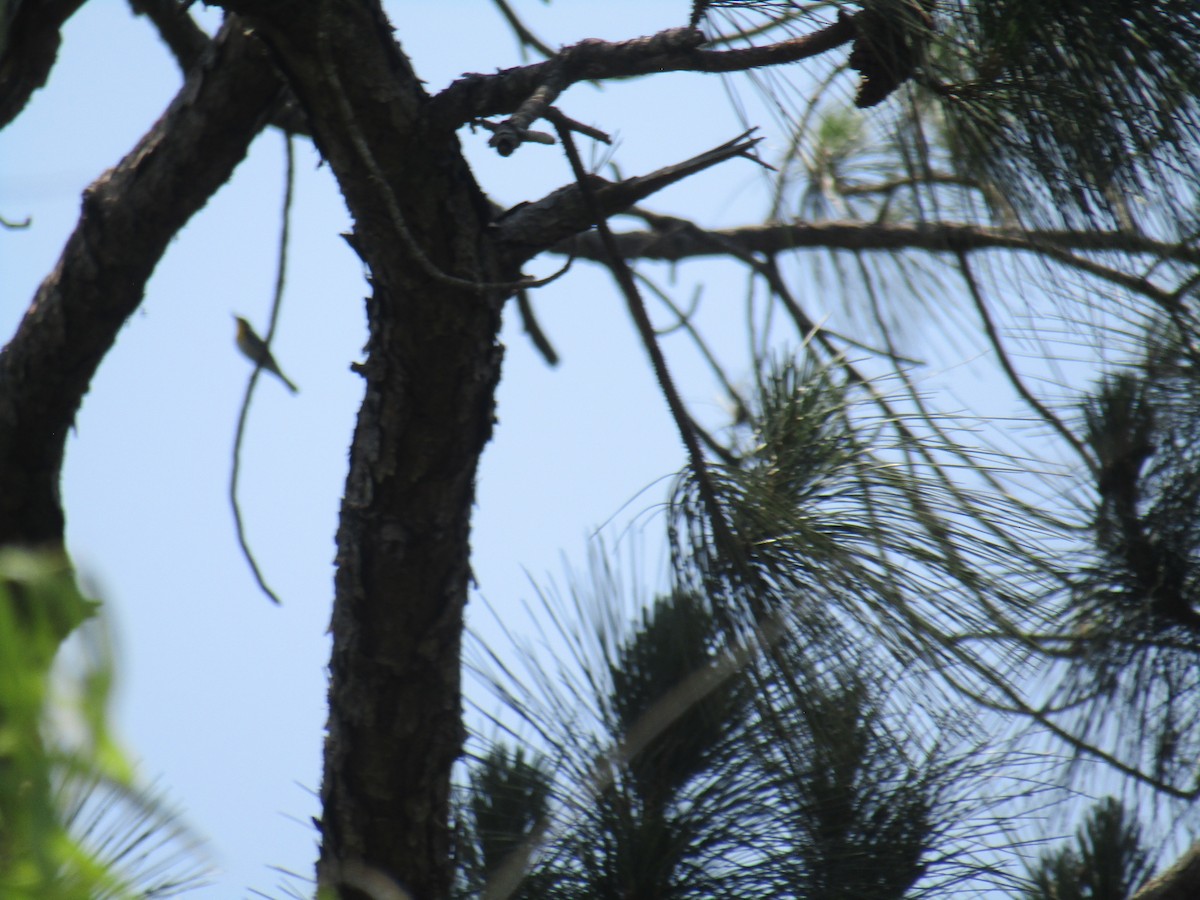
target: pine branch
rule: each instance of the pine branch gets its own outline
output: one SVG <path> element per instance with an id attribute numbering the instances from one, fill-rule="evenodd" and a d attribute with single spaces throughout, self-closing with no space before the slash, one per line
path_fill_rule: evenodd
<path id="1" fill-rule="evenodd" d="M 1029 230 L 962 223 L 895 224 L 872 222 L 797 222 L 706 230 L 686 220 L 662 216 L 664 226 L 645 231 L 619 232 L 613 236 L 624 258 L 675 261 L 698 257 L 727 255 L 730 243 L 747 252 L 773 254 L 797 249 L 818 248 L 834 250 L 959 252 L 998 249 L 1043 253 L 1051 251 L 1116 252 L 1195 265 L 1200 264 L 1200 247 L 1118 231 L 1076 230 Z M 582 259 L 602 259 L 597 238 L 584 234 L 570 243 L 570 249 Z"/>
<path id="2" fill-rule="evenodd" d="M 699 50 L 707 38 L 695 28 L 677 28 L 622 42 L 587 40 L 566 48 L 545 62 L 503 70 L 492 75 L 472 73 L 463 77 L 432 98 L 427 110 L 432 120 L 450 130 L 475 119 L 514 113 L 539 91 L 548 96 L 547 107 L 566 88 L 581 81 L 600 81 L 673 71 L 707 72 L 711 73 L 741 71 L 764 66 L 782 65 L 817 56 L 854 39 L 855 30 L 852 17 L 840 16 L 835 22 L 809 34 L 764 46 L 726 50 Z"/>

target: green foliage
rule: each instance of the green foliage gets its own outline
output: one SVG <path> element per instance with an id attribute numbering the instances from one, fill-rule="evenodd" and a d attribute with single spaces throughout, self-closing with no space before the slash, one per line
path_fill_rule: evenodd
<path id="1" fill-rule="evenodd" d="M 707 471 L 719 515 L 704 501 L 702 481 L 692 472 L 680 478 L 672 503 L 671 529 L 676 575 L 681 585 L 711 598 L 725 630 L 768 629 L 784 623 L 829 648 L 873 647 L 902 665 L 941 657 L 964 661 L 940 638 L 945 629 L 982 630 L 995 626 L 988 614 L 1002 605 L 1019 614 L 1025 605 L 1022 576 L 1015 574 L 1026 556 L 1019 542 L 1032 528 L 1014 509 L 986 501 L 948 480 L 943 469 L 908 457 L 920 422 L 870 416 L 870 400 L 835 378 L 830 368 L 784 363 L 763 374 L 748 434 L 735 465 L 714 465 Z M 928 440 L 929 446 L 950 449 L 946 437 Z"/>
<path id="2" fill-rule="evenodd" d="M 769 897 L 901 899 L 923 879 L 942 884 L 970 865 L 954 844 L 970 834 L 978 807 L 952 800 L 952 786 L 968 785 L 977 805 L 980 789 L 971 753 L 956 757 L 921 740 L 914 722 L 888 711 L 888 687 L 894 680 L 863 665 L 831 667 L 821 679 L 796 677 L 806 659 L 824 651 L 783 635 L 767 654 L 737 654 L 723 648 L 711 607 L 692 595 L 676 594 L 659 598 L 622 639 L 608 644 L 610 656 L 602 671 L 593 666 L 584 681 L 596 686 L 598 707 L 617 711 L 590 736 L 548 714 L 536 720 L 554 749 L 536 768 L 501 748 L 477 763 L 463 805 L 470 870 L 463 882 L 485 896 L 500 889 L 502 864 L 476 865 L 486 829 L 515 851 L 508 864 L 529 866 L 517 896 L 574 898 Z M 493 877 L 485 889 L 476 876 L 486 869 Z M 500 818 L 481 814 L 501 806 L 509 811 Z M 953 732 L 943 724 L 935 729 L 946 742 Z M 537 708 L 538 698 L 528 697 L 523 711 Z"/>
<path id="3" fill-rule="evenodd" d="M 479 896 L 488 884 L 518 882 L 523 874 L 527 859 L 547 811 L 549 777 L 542 769 L 538 760 L 529 761 L 521 748 L 512 753 L 502 745 L 496 745 L 471 771 L 470 788 L 461 801 L 463 830 L 459 844 L 460 886 L 465 896 Z"/>
<path id="4" fill-rule="evenodd" d="M 1094 527 L 1097 544 L 1104 556 L 1111 585 L 1104 598 L 1107 611 L 1121 616 L 1124 627 L 1143 633 L 1175 625 L 1198 626 L 1200 619 L 1194 605 L 1200 598 L 1200 456 L 1195 452 L 1200 433 L 1200 382 L 1191 363 L 1176 364 L 1155 361 L 1154 372 L 1138 371 L 1118 374 L 1103 381 L 1097 394 L 1085 404 L 1086 438 L 1099 460 L 1097 487 L 1100 502 Z"/>
<path id="5" fill-rule="evenodd" d="M 689 698 L 673 709 L 661 702 L 686 677 L 703 672 L 710 662 L 718 642 L 712 619 L 696 596 L 684 594 L 657 600 L 652 610 L 645 610 L 641 627 L 620 649 L 610 669 L 612 692 L 607 702 L 614 714 L 612 733 L 632 735 L 647 715 L 668 721 L 627 762 L 629 774 L 648 809 L 661 809 L 711 764 L 725 734 L 737 728 L 740 718 L 739 709 L 746 699 L 737 679 L 725 679 L 708 686 L 701 696 Z"/>
<path id="6" fill-rule="evenodd" d="M 1094 458 L 1092 520 L 1087 523 L 1091 546 L 1068 561 L 1070 586 L 1065 608 L 1074 636 L 1075 654 L 1057 704 L 1075 715 L 1078 733 L 1092 738 L 1119 720 L 1117 748 L 1126 762 L 1137 767 L 1167 791 L 1192 791 L 1196 781 L 1195 759 L 1200 750 L 1200 503 L 1200 372 L 1190 344 L 1153 332 L 1143 359 L 1103 378 L 1083 405 L 1083 437 Z"/>
<path id="7" fill-rule="evenodd" d="M 98 606 L 78 592 L 72 571 L 62 555 L 11 550 L 0 551 L 0 896 L 14 900 L 100 900 L 107 898 L 165 897 L 196 884 L 196 868 L 185 836 L 159 801 L 133 786 L 130 768 L 107 728 L 107 710 L 112 681 L 111 656 L 94 617 Z M 55 665 L 65 640 L 76 634 L 75 667 Z"/>
<path id="8" fill-rule="evenodd" d="M 940 54 L 925 80 L 944 110 L 960 163 L 1007 187 L 1017 205 L 1046 217 L 1053 210 L 1031 186 L 1042 185 L 1052 203 L 1069 218 L 1115 219 L 1117 196 L 1153 190 L 1159 200 L 1170 202 L 1182 179 L 1194 179 L 1200 122 L 1200 59 L 1194 51 L 1200 40 L 1200 11 L 1191 0 L 1149 0 L 1145 2 L 1054 0 L 1010 0 L 960 3 L 944 5 L 939 29 L 953 45 L 953 52 Z"/>
<path id="9" fill-rule="evenodd" d="M 1108 797 L 1095 804 L 1077 833 L 1074 846 L 1065 846 L 1054 852 L 1045 853 L 1029 873 L 1031 885 L 1020 894 L 1026 900 L 1128 900 L 1151 875 L 1149 855 L 1143 845 L 1139 825 L 1118 800 Z"/>
<path id="10" fill-rule="evenodd" d="M 960 596 L 992 589 L 969 558 L 981 563 L 989 543 L 949 538 L 967 519 L 953 516 L 944 487 L 887 458 L 886 428 L 857 418 L 845 388 L 828 371 L 783 363 L 764 372 L 735 459 L 707 470 L 724 519 L 715 525 L 693 472 L 681 477 L 674 513 L 676 589 L 635 614 L 634 624 L 607 624 L 620 603 L 606 574 L 591 600 L 576 596 L 577 616 L 550 612 L 583 674 L 547 672 L 532 663 L 537 689 L 515 685 L 510 671 L 496 689 L 537 731 L 545 762 L 537 767 L 550 798 L 538 829 L 532 799 L 507 834 L 540 836 L 518 862 L 528 864 L 523 897 L 853 897 L 893 900 L 968 876 L 991 878 L 969 849 L 987 808 L 1009 801 L 989 757 L 965 734 L 970 717 L 921 675 L 942 622 L 968 614 L 948 604 L 955 584 Z M 487 756 L 473 773 L 467 846 L 481 846 L 478 792 L 499 791 L 513 779 L 491 774 L 497 759 L 511 767 L 507 750 Z M 566 619 L 595 622 L 585 652 L 582 633 Z M 948 565 L 943 551 L 951 544 L 972 548 Z M 541 789 L 518 794 L 540 800 Z"/>

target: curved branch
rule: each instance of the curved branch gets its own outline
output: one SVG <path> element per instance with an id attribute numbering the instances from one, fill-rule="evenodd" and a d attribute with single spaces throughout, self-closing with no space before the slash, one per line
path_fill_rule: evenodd
<path id="1" fill-rule="evenodd" d="M 6 44 L 0 46 L 0 129 L 12 121 L 24 108 L 33 92 L 44 85 L 55 60 L 61 40 L 60 31 L 65 22 L 82 4 L 84 0 L 43 0 L 43 2 L 26 2 L 20 8 L 9 27 Z"/>
<path id="2" fill-rule="evenodd" d="M 236 538 L 253 576 L 262 592 L 277 605 L 283 605 L 278 595 L 267 583 L 247 538 L 238 493 L 242 449 L 251 398 L 264 362 L 271 357 L 269 349 L 276 327 L 285 287 L 295 182 L 295 161 L 292 135 L 285 134 L 285 187 L 281 218 L 281 226 L 277 256 L 276 277 L 268 328 L 262 342 L 268 351 L 256 363 L 248 380 L 236 427 L 229 482 L 229 498 L 234 520 Z"/>
<path id="3" fill-rule="evenodd" d="M 549 366 L 554 367 L 559 364 L 559 355 L 542 329 L 534 311 L 527 290 L 522 289 L 517 292 L 517 300 L 519 312 L 523 328 L 537 350 Z"/>
<path id="4" fill-rule="evenodd" d="M 141 303 L 146 282 L 172 238 L 227 179 L 270 114 L 279 93 L 279 83 L 260 46 L 233 19 L 224 26 L 203 63 L 195 69 L 161 120 L 115 168 L 102 175 L 84 194 L 81 217 L 54 270 L 42 284 L 15 335 L 0 355 L 0 478 L 7 488 L 0 498 L 0 543 L 60 543 L 63 521 L 57 488 L 65 442 L 76 412 L 96 370 L 125 322 Z"/>
<path id="5" fill-rule="evenodd" d="M 675 385 L 632 273 L 624 260 L 618 255 L 607 221 L 606 211 L 588 177 L 568 127 L 557 121 L 558 133 L 574 174 L 586 209 L 593 221 L 607 254 L 607 265 L 624 297 L 661 389 L 688 455 L 690 467 L 695 477 L 699 492 L 722 550 L 730 554 L 736 564 L 741 564 L 742 560 L 711 478 L 694 422 Z"/>
<path id="6" fill-rule="evenodd" d="M 129 0 L 129 6 L 135 15 L 143 15 L 150 19 L 162 39 L 167 45 L 184 75 L 199 61 L 210 42 L 209 36 L 189 15 L 186 7 L 175 0 Z"/>
<path id="7" fill-rule="evenodd" d="M 1200 841 L 1198 841 L 1164 873 L 1153 879 L 1134 894 L 1132 900 L 1190 900 L 1200 895 Z"/>

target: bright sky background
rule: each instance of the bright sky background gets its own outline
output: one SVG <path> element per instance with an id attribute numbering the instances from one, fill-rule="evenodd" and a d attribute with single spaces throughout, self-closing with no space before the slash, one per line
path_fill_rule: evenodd
<path id="1" fill-rule="evenodd" d="M 298 171 L 287 294 L 273 352 L 302 392 L 295 398 L 264 376 L 254 397 L 242 463 L 243 515 L 261 568 L 285 604 L 277 609 L 258 592 L 237 548 L 227 494 L 233 431 L 250 366 L 233 349 L 233 312 L 264 328 L 271 298 L 283 183 L 281 135 L 269 131 L 259 138 L 232 180 L 172 244 L 150 283 L 144 305 L 126 327 L 86 396 L 68 452 L 63 487 L 70 550 L 107 602 L 120 644 L 116 725 L 147 780 L 160 784 L 209 843 L 219 873 L 198 898 L 225 898 L 278 887 L 276 866 L 311 875 L 320 768 L 336 520 L 361 385 L 348 366 L 363 357 L 365 284 L 360 263 L 338 235 L 350 224 L 332 179 L 306 140 L 297 142 Z M 647 577 L 661 571 L 661 516 L 654 515 L 684 457 L 621 299 L 598 269 L 583 265 L 533 297 L 544 327 L 564 360 L 556 371 L 545 367 L 509 308 L 496 434 L 483 459 L 474 524 L 473 567 L 480 586 L 469 619 L 484 635 L 495 633 L 480 596 L 520 633 L 535 634 L 520 609 L 533 595 L 529 577 L 562 576 L 563 557 L 581 564 L 589 535 L 605 522 L 608 542 L 645 531 Z M 147 21 L 134 19 L 120 0 L 92 0 L 71 20 L 51 82 L 0 136 L 0 214 L 12 221 L 33 216 L 32 229 L 0 232 L 0 328 L 10 334 L 75 224 L 82 188 L 123 157 L 161 113 L 180 84 L 179 70 Z M 615 133 L 623 172 L 640 174 L 721 144 L 744 130 L 716 76 L 672 74 L 604 88 L 577 85 L 560 102 L 567 114 Z M 523 61 L 506 27 L 486 1 L 386 3 L 404 49 L 432 91 L 468 71 L 489 71 Z M 590 37 L 627 38 L 686 23 L 687 0 L 558 0 L 550 7 L 527 0 L 516 5 L 551 46 Z M 653 208 L 723 223 L 754 221 L 763 176 L 752 164 L 738 159 L 654 197 Z M 530 144 L 505 161 L 486 148 L 486 133 L 461 135 L 482 187 L 503 205 L 534 199 L 571 179 L 559 149 Z M 739 359 L 744 279 L 726 273 L 708 285 L 701 317 L 727 361 Z M 676 370 L 688 399 L 717 413 L 718 396 L 680 340 L 673 340 Z M 679 297 L 690 296 L 689 280 L 718 272 L 710 263 L 681 267 Z M 750 109 L 749 120 L 768 127 L 769 115 Z M 538 261 L 529 271 L 549 272 L 558 261 Z"/>

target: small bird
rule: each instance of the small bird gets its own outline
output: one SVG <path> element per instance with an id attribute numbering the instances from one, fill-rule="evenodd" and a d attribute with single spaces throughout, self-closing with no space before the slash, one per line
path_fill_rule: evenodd
<path id="1" fill-rule="evenodd" d="M 236 337 L 236 342 L 239 349 L 248 359 L 263 369 L 272 373 L 280 379 L 293 394 L 298 393 L 298 387 L 282 373 L 265 342 L 254 331 L 245 318 L 235 315 L 237 328 Z"/>

